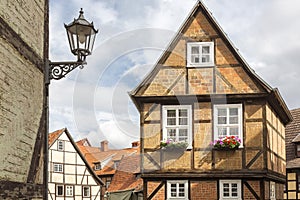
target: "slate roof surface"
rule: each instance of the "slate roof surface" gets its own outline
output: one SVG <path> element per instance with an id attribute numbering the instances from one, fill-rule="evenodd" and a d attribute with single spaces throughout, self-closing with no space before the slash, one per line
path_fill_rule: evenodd
<path id="1" fill-rule="evenodd" d="M 294 142 L 298 141 L 299 136 L 298 135 L 300 132 L 300 108 L 296 109 L 294 109 L 290 111 L 294 120 L 289 124 L 286 127 L 286 158 L 287 162 L 293 160 L 295 157 L 295 146 Z"/>

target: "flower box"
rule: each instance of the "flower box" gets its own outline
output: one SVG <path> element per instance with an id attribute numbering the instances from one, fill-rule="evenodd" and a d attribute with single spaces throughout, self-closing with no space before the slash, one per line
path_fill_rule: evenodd
<path id="1" fill-rule="evenodd" d="M 164 150 L 171 150 L 169 151 L 176 150 L 182 150 L 182 151 L 186 150 L 187 146 L 188 148 L 188 143 L 184 142 L 174 142 L 170 139 L 166 140 L 164 140 L 160 142 L 160 148 Z"/>
<path id="2" fill-rule="evenodd" d="M 216 140 L 213 142 L 211 142 L 211 146 L 212 145 L 214 150 L 218 150 L 227 151 L 237 150 L 239 148 L 241 141 L 237 136 L 226 136 L 226 137 Z"/>

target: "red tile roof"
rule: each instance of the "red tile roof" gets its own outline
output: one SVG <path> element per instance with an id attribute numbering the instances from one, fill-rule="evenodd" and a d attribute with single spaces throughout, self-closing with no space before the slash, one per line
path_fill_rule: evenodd
<path id="1" fill-rule="evenodd" d="M 77 140 L 76 144 L 86 146 L 91 146 L 91 145 L 88 139 L 86 138 L 83 139 L 78 141 Z"/>
<path id="2" fill-rule="evenodd" d="M 58 130 L 48 134 L 48 146 L 50 147 L 54 142 L 66 129 L 67 128 L 63 128 L 63 129 Z"/>
<path id="3" fill-rule="evenodd" d="M 140 191 L 143 187 L 143 182 L 139 175 L 140 173 L 140 155 L 139 153 L 135 153 L 135 154 L 125 157 L 121 160 L 120 164 L 116 172 L 108 189 L 108 192 L 112 192 L 130 190 Z"/>
<path id="4" fill-rule="evenodd" d="M 114 162 L 115 161 L 121 160 L 122 158 L 132 154 L 135 153 L 139 152 L 139 148 L 128 148 L 124 149 L 116 150 L 101 151 L 99 147 L 94 147 L 84 146 L 77 144 L 78 147 L 88 162 L 91 167 L 94 168 L 94 163 L 101 162 L 103 163 L 107 161 L 106 165 L 100 170 L 96 170 L 95 172 L 98 176 L 101 175 L 112 175 L 115 173 Z"/>

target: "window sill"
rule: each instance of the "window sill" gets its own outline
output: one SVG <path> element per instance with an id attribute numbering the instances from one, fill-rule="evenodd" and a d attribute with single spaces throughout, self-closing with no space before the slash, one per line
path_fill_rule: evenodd
<path id="1" fill-rule="evenodd" d="M 202 68 L 207 67 L 212 67 L 216 66 L 212 63 L 208 64 L 189 64 L 188 63 L 187 68 L 201 68 L 204 67 Z"/>

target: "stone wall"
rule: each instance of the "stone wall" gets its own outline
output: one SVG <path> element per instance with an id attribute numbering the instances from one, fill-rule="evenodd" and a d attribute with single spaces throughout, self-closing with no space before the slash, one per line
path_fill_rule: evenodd
<path id="1" fill-rule="evenodd" d="M 43 162 L 44 156 L 44 142 L 46 134 L 46 112 L 44 112 L 45 105 L 44 62 L 48 52 L 48 0 L 37 1 L 33 0 L 20 0 L 16 1 L 2 0 L 0 3 L 0 150 L 1 154 L 0 159 L 0 199 L 42 199 L 43 193 L 45 187 L 44 180 L 44 166 Z"/>

